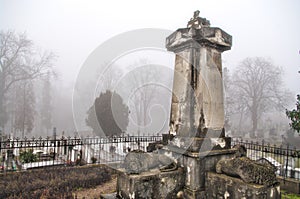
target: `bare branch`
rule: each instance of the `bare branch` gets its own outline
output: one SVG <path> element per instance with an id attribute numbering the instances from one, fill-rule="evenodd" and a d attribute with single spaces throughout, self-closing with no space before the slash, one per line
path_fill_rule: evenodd
<path id="1" fill-rule="evenodd" d="M 239 109 L 243 107 L 247 107 L 246 111 L 250 113 L 251 115 L 253 126 L 253 131 L 256 131 L 257 127 L 257 121 L 261 116 L 264 112 L 270 110 L 276 110 L 280 109 L 284 110 L 283 107 L 288 103 L 290 95 L 283 89 L 282 78 L 282 69 L 272 64 L 272 62 L 264 58 L 258 57 L 254 58 L 247 58 L 241 62 L 237 69 L 233 75 L 231 85 L 230 94 L 233 95 L 236 100 L 232 100 L 232 104 L 236 104 L 235 107 L 240 107 L 236 109 Z"/>

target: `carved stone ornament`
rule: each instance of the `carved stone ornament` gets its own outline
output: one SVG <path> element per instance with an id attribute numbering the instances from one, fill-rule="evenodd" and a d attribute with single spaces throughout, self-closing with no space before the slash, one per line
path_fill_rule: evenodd
<path id="1" fill-rule="evenodd" d="M 223 173 L 229 176 L 241 178 L 244 182 L 249 183 L 259 184 L 262 185 L 269 186 L 273 185 L 277 183 L 276 174 L 275 175 L 276 170 L 275 166 L 268 162 L 260 163 L 256 161 L 252 160 L 247 157 L 244 157 L 244 151 L 241 155 L 239 152 L 237 156 L 243 156 L 243 157 L 237 157 L 229 159 L 220 160 L 216 165 L 216 172 L 221 174 L 222 173 Z"/>
<path id="2" fill-rule="evenodd" d="M 200 11 L 198 10 L 197 9 L 194 13 L 194 14 L 193 18 L 191 18 L 187 25 L 188 28 L 192 28 L 199 29 L 203 27 L 210 27 L 210 21 L 205 18 L 203 18 L 199 17 Z"/>
<path id="3" fill-rule="evenodd" d="M 166 171 L 173 170 L 177 168 L 177 165 L 172 158 L 162 154 L 148 153 L 145 152 L 140 150 L 134 150 L 136 151 L 129 152 L 126 156 L 124 161 L 124 165 L 126 172 L 126 173 L 131 174 L 140 174 L 140 173 L 148 171 L 152 169 L 158 169 L 162 171 Z"/>

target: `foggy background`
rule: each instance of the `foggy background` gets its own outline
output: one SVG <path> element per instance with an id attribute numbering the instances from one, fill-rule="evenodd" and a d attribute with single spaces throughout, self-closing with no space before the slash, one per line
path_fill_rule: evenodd
<path id="1" fill-rule="evenodd" d="M 57 127 L 57 134 L 74 135 L 75 131 L 83 132 L 84 135 L 92 135 L 91 129 L 86 126 L 84 121 L 74 123 L 73 114 L 72 99 L 75 83 L 79 72 L 86 59 L 99 45 L 112 37 L 127 31 L 143 28 L 159 28 L 174 31 L 179 28 L 185 28 L 194 11 L 200 9 L 200 16 L 209 19 L 212 27 L 219 27 L 233 36 L 233 45 L 231 50 L 223 53 L 223 66 L 233 72 L 242 60 L 248 57 L 264 57 L 271 60 L 274 65 L 279 66 L 284 70 L 283 79 L 286 88 L 292 92 L 291 107 L 295 107 L 296 95 L 300 93 L 300 46 L 300 28 L 299 23 L 300 15 L 299 11 L 300 2 L 296 0 L 283 1 L 279 0 L 247 0 L 243 1 L 237 0 L 219 1 L 215 0 L 201 1 L 109 1 L 86 0 L 84 1 L 50 0 L 41 1 L 33 0 L 19 1 L 15 0 L 0 0 L 0 31 L 12 30 L 18 33 L 26 33 L 28 39 L 32 40 L 37 47 L 55 53 L 54 69 L 57 75 L 51 79 L 51 103 L 52 127 Z M 175 55 L 165 52 L 146 52 L 142 53 L 134 52 L 125 58 L 117 60 L 114 64 L 118 66 L 121 73 L 126 73 L 130 67 L 137 67 L 143 61 L 165 66 L 170 68 L 164 72 L 163 77 L 166 77 L 166 84 L 172 84 L 172 73 Z M 41 95 L 43 84 L 36 82 L 35 87 L 37 100 L 35 108 L 35 126 L 29 136 L 38 135 L 52 135 L 52 130 L 45 131 L 39 120 L 40 109 L 38 97 Z M 164 108 L 154 107 L 152 115 L 152 119 L 168 121 L 170 95 L 167 91 L 161 99 Z M 128 128 L 128 132 L 136 133 L 137 129 L 134 123 L 136 117 L 132 111 Z M 273 121 L 274 113 L 266 117 L 271 125 L 279 121 Z M 162 121 L 161 129 L 157 130 L 163 132 L 167 131 L 167 125 Z M 282 124 L 288 125 L 288 120 L 284 120 L 282 114 L 278 113 Z M 4 129 L 5 133 L 13 133 L 14 129 L 8 126 Z M 149 130 L 145 129 L 141 133 L 149 134 Z M 149 117 L 146 123 L 150 121 L 156 122 Z M 102 91 L 100 88 L 95 96 Z"/>

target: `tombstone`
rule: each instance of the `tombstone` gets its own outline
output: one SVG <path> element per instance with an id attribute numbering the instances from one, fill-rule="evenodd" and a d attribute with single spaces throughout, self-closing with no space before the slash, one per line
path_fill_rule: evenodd
<path id="1" fill-rule="evenodd" d="M 199 17 L 199 11 L 196 11 L 193 18 L 188 23 L 188 27 L 179 29 L 169 36 L 166 40 L 166 48 L 176 54 L 174 79 L 173 84 L 173 93 L 171 107 L 170 125 L 176 136 L 167 147 L 166 151 L 170 151 L 175 156 L 181 153 L 179 161 L 182 166 L 187 169 L 184 191 L 185 198 L 204 198 L 205 192 L 205 173 L 214 170 L 216 162 L 221 159 L 233 157 L 235 151 L 230 148 L 231 138 L 225 136 L 224 123 L 225 125 L 223 94 L 222 63 L 221 55 L 225 50 L 230 50 L 232 43 L 232 37 L 220 28 L 210 27 L 210 23 L 207 19 Z"/>
<path id="2" fill-rule="evenodd" d="M 117 193 L 112 195 L 102 195 L 102 198 L 123 198 L 127 199 L 136 198 L 176 198 L 195 199 L 218 198 L 279 198 L 279 186 L 268 185 L 268 186 L 258 184 L 252 185 L 247 181 L 247 177 L 251 175 L 251 168 L 262 166 L 258 163 L 254 163 L 247 159 L 236 157 L 242 154 L 240 148 L 231 148 L 231 138 L 225 136 L 222 67 L 222 61 L 221 56 L 224 51 L 231 49 L 232 37 L 220 28 L 210 26 L 210 22 L 206 19 L 198 16 L 200 12 L 196 11 L 188 23 L 187 28 L 180 28 L 166 38 L 166 49 L 176 54 L 173 87 L 173 94 L 171 104 L 170 131 L 169 140 L 163 140 L 164 146 L 149 154 L 139 151 L 131 151 L 125 158 L 125 168 L 119 171 L 117 182 Z M 228 160 L 229 165 L 234 164 L 238 161 L 246 165 L 242 168 L 237 167 L 237 171 L 242 177 L 246 177 L 244 181 L 236 177 L 227 176 L 226 173 L 216 173 L 216 165 L 226 165 L 220 171 L 231 171 L 224 160 Z M 240 171 L 244 168 L 248 171 L 247 175 L 241 175 Z M 261 172 L 255 175 L 261 178 Z M 269 175 L 274 177 L 272 171 Z M 252 166 L 247 167 L 250 162 Z M 165 163 L 170 165 L 163 165 Z"/>
<path id="3" fill-rule="evenodd" d="M 202 18 L 195 14 L 193 19 L 187 24 L 192 28 L 185 28 L 179 29 L 167 38 L 166 46 L 168 50 L 176 53 L 175 68 L 173 88 L 173 94 L 171 108 L 171 124 L 175 127 L 175 131 L 179 137 L 194 137 L 205 136 L 206 131 L 211 131 L 210 134 L 220 134 L 224 126 L 224 111 L 223 92 L 222 69 L 222 63 L 221 56 L 222 52 L 230 49 L 232 40 L 231 36 L 219 28 L 211 27 L 206 19 Z"/>

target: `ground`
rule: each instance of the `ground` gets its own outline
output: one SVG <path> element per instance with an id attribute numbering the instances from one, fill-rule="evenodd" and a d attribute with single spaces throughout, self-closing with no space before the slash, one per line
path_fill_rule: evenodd
<path id="1" fill-rule="evenodd" d="M 287 193 L 287 192 L 283 190 L 281 191 L 282 199 L 300 199 L 300 195 L 289 193 Z"/>
<path id="2" fill-rule="evenodd" d="M 77 196 L 77 199 L 99 199 L 101 194 L 106 193 L 112 193 L 116 191 L 116 185 L 117 179 L 116 175 L 113 175 L 111 180 L 108 182 L 102 185 L 100 185 L 90 189 L 80 189 L 74 192 L 74 196 Z"/>

